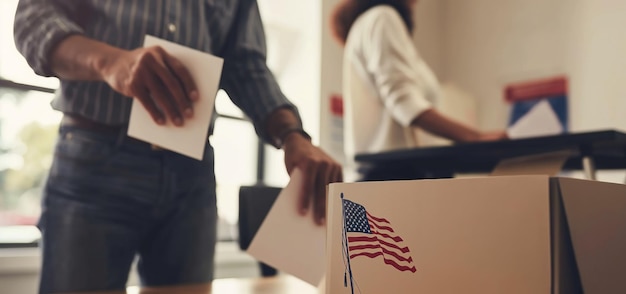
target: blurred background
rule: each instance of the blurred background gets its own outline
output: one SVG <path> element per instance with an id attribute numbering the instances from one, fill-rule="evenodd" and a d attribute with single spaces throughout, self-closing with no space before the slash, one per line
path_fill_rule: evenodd
<path id="1" fill-rule="evenodd" d="M 609 129 L 626 129 L 626 12 L 625 0 L 420 0 L 417 11 L 414 39 L 419 51 L 447 89 L 441 110 L 483 129 L 500 129 L 506 127 L 511 107 L 503 100 L 503 88 L 510 83 L 555 76 L 567 76 L 569 83 L 569 103 L 570 131 Z M 15 49 L 12 31 L 16 0 L 0 0 L 0 286 L 18 290 L 9 293 L 30 293 L 35 291 L 40 261 L 36 245 L 40 235 L 35 226 L 40 212 L 41 191 L 51 161 L 60 115 L 49 106 L 59 80 L 36 76 Z M 266 31 L 268 47 L 268 62 L 287 96 L 300 108 L 305 126 L 316 142 L 338 160 L 342 160 L 342 113 L 332 101 L 341 98 L 342 50 L 329 35 L 329 13 L 338 0 L 258 0 Z M 251 124 L 229 100 L 225 92 L 219 92 L 216 103 L 219 116 L 215 133 L 210 140 L 215 149 L 218 204 L 220 223 L 216 271 L 216 278 L 258 275 L 257 263 L 237 248 L 238 194 L 239 187 L 259 183 L 281 187 L 289 181 L 282 162 L 282 152 L 259 143 Z M 623 171 L 599 174 L 600 180 L 624 182 Z M 137 283 L 136 277 L 132 275 L 130 284 Z"/>

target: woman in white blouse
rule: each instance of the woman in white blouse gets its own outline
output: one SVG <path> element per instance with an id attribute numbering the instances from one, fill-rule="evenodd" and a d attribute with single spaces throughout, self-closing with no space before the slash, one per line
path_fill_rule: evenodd
<path id="1" fill-rule="evenodd" d="M 353 159 L 357 153 L 372 153 L 418 146 L 413 128 L 420 128 L 432 134 L 457 142 L 467 142 L 504 139 L 506 135 L 503 131 L 484 133 L 455 121 L 443 115 L 434 108 L 441 93 L 439 82 L 434 74 L 418 53 L 411 37 L 413 26 L 412 14 L 417 0 L 344 0 L 336 7 L 332 20 L 333 34 L 344 47 L 343 91 L 344 101 L 344 150 L 348 162 L 345 167 L 356 169 Z"/>

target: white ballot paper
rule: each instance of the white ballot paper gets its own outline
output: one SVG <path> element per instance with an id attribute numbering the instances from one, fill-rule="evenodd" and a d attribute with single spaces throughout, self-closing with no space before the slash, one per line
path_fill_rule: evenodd
<path id="1" fill-rule="evenodd" d="M 207 139 L 209 126 L 211 119 L 214 102 L 219 85 L 223 63 L 223 59 L 206 53 L 148 35 L 144 41 L 144 47 L 158 45 L 181 62 L 187 68 L 195 82 L 199 93 L 199 100 L 194 103 L 194 117 L 186 120 L 182 127 L 176 127 L 169 119 L 165 125 L 159 125 L 155 123 L 148 112 L 139 101 L 135 99 L 132 106 L 128 131 L 128 136 L 133 137 L 172 151 L 197 159 L 202 160 Z"/>
<path id="2" fill-rule="evenodd" d="M 297 211 L 298 195 L 303 183 L 303 175 L 301 171 L 296 169 L 291 175 L 291 179 L 287 186 L 282 190 L 256 234 L 247 251 L 251 255 L 257 259 L 276 268 L 281 271 L 292 275 L 314 286 L 320 285 L 325 272 L 325 236 L 326 230 L 325 226 L 319 226 L 314 223 L 311 212 L 304 216 L 299 215 Z"/>
<path id="3" fill-rule="evenodd" d="M 507 130 L 507 134 L 510 139 L 515 139 L 562 134 L 563 128 L 555 112 L 554 112 L 548 101 L 541 101 L 534 106 L 531 110 L 522 117 L 513 125 Z"/>

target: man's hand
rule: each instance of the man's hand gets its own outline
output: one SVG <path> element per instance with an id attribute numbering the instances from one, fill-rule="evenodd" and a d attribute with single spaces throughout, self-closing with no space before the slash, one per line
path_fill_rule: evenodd
<path id="1" fill-rule="evenodd" d="M 285 156 L 285 165 L 289 174 L 296 168 L 299 168 L 303 174 L 304 183 L 300 194 L 299 205 L 299 210 L 300 214 L 305 215 L 307 211 L 312 210 L 315 222 L 320 225 L 324 224 L 326 211 L 326 185 L 330 183 L 343 181 L 343 177 L 341 165 L 335 161 L 319 148 L 313 145 L 309 140 L 297 132 L 293 132 L 286 137 L 283 148 Z"/>
<path id="2" fill-rule="evenodd" d="M 196 86 L 187 69 L 176 59 L 159 46 L 136 49 L 132 51 L 120 50 L 111 58 L 111 62 L 101 67 L 100 71 L 102 79 L 110 85 L 113 89 L 122 94 L 139 100 L 150 114 L 155 122 L 159 124 L 165 124 L 166 118 L 172 121 L 175 125 L 180 126 L 184 124 L 184 117 L 189 118 L 193 116 L 193 102 L 199 98 Z"/>
<path id="3" fill-rule="evenodd" d="M 199 95 L 195 84 L 190 74 L 180 61 L 167 53 L 160 47 L 141 48 L 130 51 L 118 48 L 102 42 L 91 39 L 81 35 L 73 35 L 62 40 L 52 52 L 51 66 L 54 73 L 60 78 L 70 80 L 88 80 L 103 81 L 107 83 L 116 91 L 126 96 L 138 99 L 148 111 L 156 123 L 164 124 L 168 118 L 176 125 L 183 125 L 185 117 L 189 118 L 193 116 L 193 108 L 192 103 L 198 99 Z"/>

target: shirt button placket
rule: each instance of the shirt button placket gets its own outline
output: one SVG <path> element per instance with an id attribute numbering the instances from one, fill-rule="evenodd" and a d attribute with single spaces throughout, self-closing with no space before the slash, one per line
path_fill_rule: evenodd
<path id="1" fill-rule="evenodd" d="M 168 18 L 167 17 L 166 27 L 167 31 L 169 34 L 169 38 L 173 38 L 176 34 L 179 28 L 176 26 L 178 17 L 181 17 L 175 12 L 179 11 L 177 7 L 177 5 L 181 4 L 177 2 L 181 0 L 167 0 L 167 5 L 165 6 L 169 8 L 169 11 L 167 12 Z M 169 39 L 172 40 L 174 39 Z"/>

